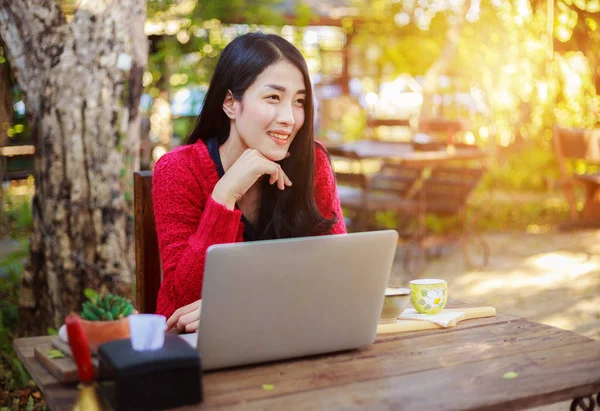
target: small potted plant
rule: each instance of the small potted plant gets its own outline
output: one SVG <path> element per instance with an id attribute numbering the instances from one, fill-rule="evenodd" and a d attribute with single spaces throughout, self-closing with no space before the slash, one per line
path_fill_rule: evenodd
<path id="1" fill-rule="evenodd" d="M 129 338 L 130 334 L 129 325 L 127 317 L 135 312 L 135 311 L 130 301 L 122 297 L 110 293 L 103 296 L 91 289 L 87 289 L 83 291 L 88 300 L 83 303 L 80 315 L 82 319 L 82 325 L 86 335 L 91 351 L 95 353 L 99 345 L 110 341 Z M 61 339 L 66 340 L 66 336 L 61 336 Z"/>
<path id="2" fill-rule="evenodd" d="M 127 317 L 134 312 L 133 307 L 129 300 L 122 297 L 110 293 L 102 296 L 90 289 L 86 289 L 84 293 L 88 299 L 82 306 L 81 316 L 83 328 L 86 334 L 91 351 L 95 352 L 100 344 L 115 340 L 129 338 L 130 334 L 129 325 Z"/>

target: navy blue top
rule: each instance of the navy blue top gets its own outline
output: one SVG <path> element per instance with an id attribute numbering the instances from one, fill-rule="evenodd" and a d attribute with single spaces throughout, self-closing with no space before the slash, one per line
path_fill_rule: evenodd
<path id="1" fill-rule="evenodd" d="M 216 137 L 211 137 L 206 143 L 209 153 L 211 158 L 215 164 L 219 178 L 223 177 L 225 173 L 220 156 L 218 138 Z M 244 225 L 244 229 L 243 238 L 244 241 L 253 241 L 257 240 L 256 235 L 256 230 L 243 214 L 242 215 L 241 219 Z M 237 203 L 235 206 L 237 210 L 238 208 Z"/>

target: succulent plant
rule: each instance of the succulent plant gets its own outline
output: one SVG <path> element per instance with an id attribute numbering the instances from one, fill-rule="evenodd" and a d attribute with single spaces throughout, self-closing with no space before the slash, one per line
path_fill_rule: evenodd
<path id="1" fill-rule="evenodd" d="M 133 312 L 133 307 L 129 300 L 119 296 L 110 293 L 104 296 L 98 295 L 94 290 L 87 289 L 83 292 L 89 300 L 82 305 L 81 317 L 85 320 L 92 321 L 106 321 L 117 320 L 128 316 Z"/>

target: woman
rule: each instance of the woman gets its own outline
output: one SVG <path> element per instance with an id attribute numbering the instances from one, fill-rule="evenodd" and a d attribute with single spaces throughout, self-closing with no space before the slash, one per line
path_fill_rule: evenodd
<path id="1" fill-rule="evenodd" d="M 163 272 L 163 281 L 158 295 L 157 313 L 167 316 L 169 330 L 194 333 L 198 327 L 206 251 L 212 244 L 342 233 L 346 232 L 333 174 L 325 149 L 313 140 L 313 97 L 306 63 L 298 50 L 280 36 L 252 33 L 234 39 L 224 50 L 217 65 L 199 118 L 185 144 L 160 158 L 155 167 L 153 177 L 153 201 Z"/>

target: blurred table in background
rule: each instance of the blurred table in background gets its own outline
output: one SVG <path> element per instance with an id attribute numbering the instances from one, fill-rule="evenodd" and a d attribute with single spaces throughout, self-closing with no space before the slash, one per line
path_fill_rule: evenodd
<path id="1" fill-rule="evenodd" d="M 340 201 L 345 210 L 349 210 L 352 216 L 347 218 L 347 223 L 352 231 L 364 231 L 379 228 L 376 221 L 376 212 L 397 212 L 396 229 L 405 243 L 403 264 L 406 272 L 416 275 L 424 268 L 426 252 L 453 243 L 461 243 L 465 261 L 469 268 L 480 269 L 488 265 L 489 247 L 483 237 L 469 229 L 466 220 L 466 207 L 468 196 L 478 184 L 485 170 L 484 161 L 488 153 L 475 147 L 459 148 L 449 145 L 441 149 L 430 151 L 417 150 L 414 144 L 366 140 L 352 142 L 328 146 L 329 152 L 333 159 Z M 432 235 L 427 233 L 425 221 L 427 214 L 442 217 L 456 217 L 458 230 L 456 234 Z"/>

